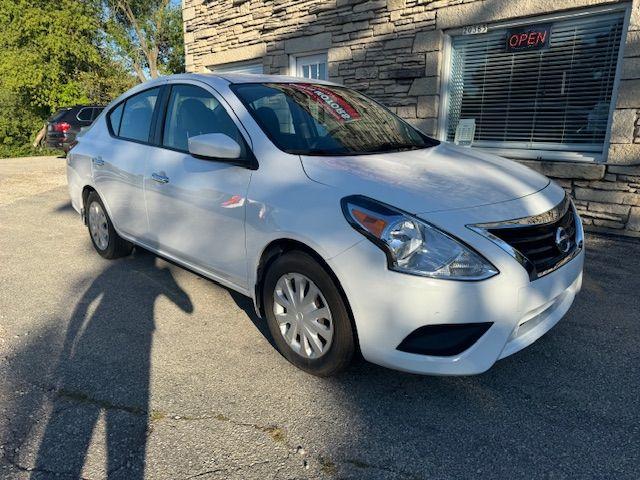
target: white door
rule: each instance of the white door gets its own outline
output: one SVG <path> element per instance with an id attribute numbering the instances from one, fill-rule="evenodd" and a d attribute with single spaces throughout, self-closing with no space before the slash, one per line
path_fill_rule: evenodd
<path id="1" fill-rule="evenodd" d="M 246 287 L 247 269 L 245 243 L 244 218 L 245 201 L 252 170 L 223 161 L 208 160 L 195 158 L 188 153 L 188 137 L 208 133 L 223 133 L 233 138 L 241 144 L 243 155 L 248 155 L 248 148 L 236 125 L 220 102 L 212 93 L 192 84 L 174 84 L 166 88 L 171 88 L 164 121 L 162 145 L 151 149 L 144 181 L 146 202 L 153 245 L 160 250 L 213 274 L 217 277 L 240 287 Z"/>
<path id="2" fill-rule="evenodd" d="M 92 160 L 93 175 L 97 190 L 107 207 L 117 230 L 122 233 L 142 239 L 147 235 L 148 226 L 143 189 L 143 182 L 146 161 L 149 150 L 149 139 L 153 113 L 160 90 L 160 86 L 142 92 L 131 97 L 111 111 L 109 119 L 112 137 L 101 143 L 97 149 L 97 154 Z"/>

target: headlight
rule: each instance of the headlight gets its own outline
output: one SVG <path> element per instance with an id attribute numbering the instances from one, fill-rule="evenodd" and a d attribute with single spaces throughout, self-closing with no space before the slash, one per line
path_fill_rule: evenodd
<path id="1" fill-rule="evenodd" d="M 353 227 L 382 249 L 387 255 L 389 268 L 396 271 L 416 275 L 437 278 L 461 280 L 482 280 L 498 274 L 498 270 L 474 250 L 430 224 L 394 208 L 362 196 L 352 196 L 342 199 L 342 206 L 345 217 Z"/>

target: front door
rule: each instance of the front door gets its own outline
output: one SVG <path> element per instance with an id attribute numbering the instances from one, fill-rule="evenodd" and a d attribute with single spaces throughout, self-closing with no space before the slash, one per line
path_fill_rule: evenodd
<path id="1" fill-rule="evenodd" d="M 221 161 L 199 159 L 188 154 L 188 138 L 205 133 L 224 133 L 240 143 L 245 155 L 248 148 L 236 125 L 218 99 L 210 92 L 198 86 L 190 84 L 172 84 L 167 104 L 161 143 L 150 151 L 145 178 L 145 196 L 153 247 L 212 274 L 221 280 L 246 288 L 247 272 L 244 220 L 245 201 L 252 171 L 246 168 Z"/>

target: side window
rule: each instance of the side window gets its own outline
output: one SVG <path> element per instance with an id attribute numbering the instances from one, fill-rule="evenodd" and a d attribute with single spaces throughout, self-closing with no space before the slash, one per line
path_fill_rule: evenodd
<path id="1" fill-rule="evenodd" d="M 115 109 L 110 112 L 108 119 L 109 122 L 114 135 L 118 136 L 121 122 L 122 114 L 124 106 L 124 103 L 122 103 L 115 108 Z"/>
<path id="2" fill-rule="evenodd" d="M 240 133 L 224 108 L 210 93 L 198 87 L 190 85 L 174 85 L 171 89 L 171 93 L 168 104 L 163 133 L 163 145 L 172 148 L 188 152 L 188 139 L 194 136 L 211 133 L 221 133 L 227 135 L 237 141 L 242 149 L 241 157 L 246 156 L 245 143 Z"/>
<path id="3" fill-rule="evenodd" d="M 81 121 L 87 121 L 87 122 L 92 120 L 92 108 L 84 107 L 86 108 L 81 108 L 77 115 L 77 119 Z"/>
<path id="4" fill-rule="evenodd" d="M 159 88 L 154 88 L 140 93 L 127 99 L 124 105 L 119 132 L 119 136 L 126 139 L 148 142 L 149 136 L 152 117 L 154 109 L 160 90 Z"/>

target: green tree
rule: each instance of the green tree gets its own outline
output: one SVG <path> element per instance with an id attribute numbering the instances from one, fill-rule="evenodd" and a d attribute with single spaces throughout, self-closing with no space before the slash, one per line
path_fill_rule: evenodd
<path id="1" fill-rule="evenodd" d="M 101 4 L 95 0 L 0 0 L 0 92 L 0 157 L 28 145 L 48 116 L 59 107 L 92 102 L 105 103 L 132 85 L 132 77 L 124 67 L 112 61 L 106 53 L 104 34 L 101 28 Z"/>
<path id="2" fill-rule="evenodd" d="M 102 7 L 104 14 L 104 29 L 108 45 L 112 48 L 115 54 L 130 70 L 134 71 L 141 82 L 164 74 L 179 73 L 184 71 L 184 53 L 182 16 L 179 3 L 169 0 L 103 0 Z"/>

